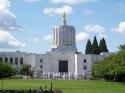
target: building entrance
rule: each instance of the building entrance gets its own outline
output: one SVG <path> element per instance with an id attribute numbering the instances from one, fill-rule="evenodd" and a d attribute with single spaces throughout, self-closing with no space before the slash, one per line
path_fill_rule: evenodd
<path id="1" fill-rule="evenodd" d="M 60 60 L 59 63 L 59 72 L 61 73 L 65 73 L 63 72 L 68 73 L 68 61 L 66 60 Z"/>

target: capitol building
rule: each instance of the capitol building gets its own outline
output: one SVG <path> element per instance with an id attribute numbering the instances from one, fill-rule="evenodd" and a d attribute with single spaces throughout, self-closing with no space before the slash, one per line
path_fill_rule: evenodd
<path id="1" fill-rule="evenodd" d="M 77 76 L 82 76 L 86 75 L 86 77 L 91 78 L 92 76 L 92 72 L 93 64 L 98 61 L 103 59 L 110 55 L 110 53 L 101 53 L 100 55 L 88 54 L 82 54 L 82 53 L 77 51 L 76 44 L 76 37 L 75 39 L 76 33 L 75 27 L 67 24 L 66 16 L 64 12 L 64 14 L 62 20 L 62 24 L 58 26 L 54 26 L 53 29 L 53 43 L 54 47 L 50 51 L 45 54 L 28 53 L 24 52 L 16 51 L 18 52 L 0 52 L 0 61 L 2 61 L 8 63 L 9 63 L 14 66 L 17 70 L 24 64 L 28 64 L 31 68 L 33 71 L 33 73 L 34 77 L 39 78 L 44 76 L 45 75 L 56 75 L 54 76 L 67 75 L 69 76 L 73 75 L 79 77 Z"/>

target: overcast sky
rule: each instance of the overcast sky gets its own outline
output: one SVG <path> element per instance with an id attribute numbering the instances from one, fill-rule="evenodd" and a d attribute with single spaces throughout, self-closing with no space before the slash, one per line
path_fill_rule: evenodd
<path id="1" fill-rule="evenodd" d="M 103 36 L 106 39 L 108 48 L 110 52 L 114 52 L 118 50 L 117 47 L 121 44 L 125 44 L 125 0 L 0 0 L 0 51 L 18 51 L 16 50 L 27 52 L 44 53 L 50 50 L 52 46 L 51 42 L 52 40 L 53 26 L 58 25 L 60 25 L 62 21 L 62 13 L 65 11 L 67 15 L 67 20 L 69 25 L 73 25 L 75 27 L 76 31 L 76 35 L 77 49 L 80 51 L 84 52 L 85 48 L 86 42 L 90 38 L 92 42 L 94 36 L 97 36 L 98 42 Z"/>

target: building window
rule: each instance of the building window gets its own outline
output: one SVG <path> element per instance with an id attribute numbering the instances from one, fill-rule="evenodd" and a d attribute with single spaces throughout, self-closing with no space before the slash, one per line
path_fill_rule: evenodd
<path id="1" fill-rule="evenodd" d="M 15 65 L 19 64 L 18 63 L 18 58 L 16 56 L 15 61 Z"/>
<path id="2" fill-rule="evenodd" d="M 43 63 L 43 59 L 40 59 L 40 63 Z"/>
<path id="3" fill-rule="evenodd" d="M 7 63 L 8 62 L 8 58 L 6 56 L 5 58 L 5 62 Z"/>
<path id="4" fill-rule="evenodd" d="M 23 58 L 21 56 L 20 61 L 21 66 L 23 63 Z"/>
<path id="5" fill-rule="evenodd" d="M 84 63 L 86 63 L 86 59 L 84 59 Z"/>
<path id="6" fill-rule="evenodd" d="M 43 69 L 43 65 L 40 65 L 40 69 Z"/>
<path id="7" fill-rule="evenodd" d="M 0 58 L 0 62 L 4 61 L 3 60 L 1 56 Z"/>
<path id="8" fill-rule="evenodd" d="M 10 57 L 10 64 L 13 64 L 13 59 L 14 58 Z"/>

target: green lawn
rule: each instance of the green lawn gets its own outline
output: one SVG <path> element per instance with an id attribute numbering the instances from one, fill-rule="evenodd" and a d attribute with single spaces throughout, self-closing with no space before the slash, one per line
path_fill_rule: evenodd
<path id="1" fill-rule="evenodd" d="M 3 85 L 4 89 L 24 89 L 35 88 L 39 88 L 39 86 L 42 86 L 44 88 L 45 85 L 49 86 L 47 87 L 50 88 L 50 84 L 52 81 L 53 85 L 53 88 L 58 88 L 64 91 L 62 92 L 65 93 L 125 93 L 125 83 L 115 83 L 102 81 L 88 80 L 3 80 Z M 2 82 L 0 79 L 0 89 L 2 85 Z"/>

